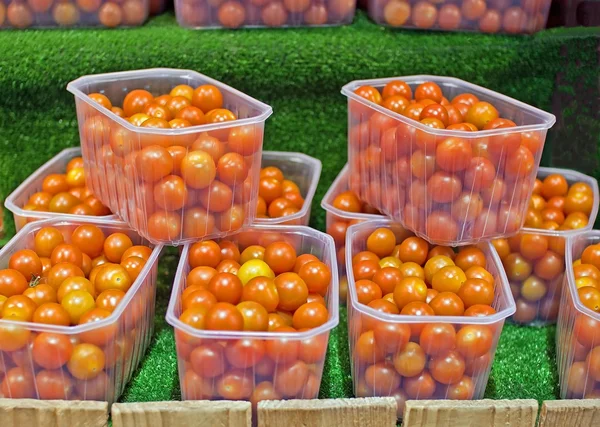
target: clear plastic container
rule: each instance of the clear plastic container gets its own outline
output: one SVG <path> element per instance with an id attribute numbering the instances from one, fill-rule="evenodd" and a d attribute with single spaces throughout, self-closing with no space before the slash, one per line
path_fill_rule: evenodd
<path id="1" fill-rule="evenodd" d="M 434 1 L 414 0 L 407 1 L 401 0 L 368 0 L 368 14 L 376 23 L 393 27 L 430 30 L 455 31 L 471 31 L 489 33 L 530 34 L 539 31 L 545 28 L 550 8 L 551 0 L 493 0 L 487 3 L 483 0 L 461 0 L 450 3 Z"/>
<path id="2" fill-rule="evenodd" d="M 273 111 L 270 107 L 224 84 L 193 71 L 170 69 L 149 69 L 87 76 L 69 83 L 67 89 L 75 95 L 82 150 L 89 186 L 99 199 L 143 236 L 154 243 L 177 245 L 199 239 L 225 236 L 252 222 L 255 216 L 263 137 L 264 123 Z M 195 87 L 207 84 L 216 86 L 223 94 L 223 107 L 233 112 L 239 120 L 175 129 L 160 129 L 135 126 L 91 100 L 87 95 L 96 91 L 106 95 L 114 105 L 120 105 L 128 92 L 135 89 L 145 89 L 155 96 L 167 93 L 178 84 L 185 84 Z M 182 178 L 183 174 L 170 158 L 165 147 L 176 147 L 184 155 L 195 153 L 187 163 L 191 166 L 185 182 Z M 157 163 L 163 167 L 140 167 Z M 143 149 L 145 153 L 141 164 L 139 156 Z M 217 175 L 218 166 L 223 169 Z"/>
<path id="3" fill-rule="evenodd" d="M 76 326 L 63 326 L 35 323 L 0 320 L 0 372 L 9 373 L 14 368 L 14 376 L 25 376 L 25 382 L 11 386 L 5 381 L 2 385 L 3 398 L 24 398 L 47 399 L 116 401 L 123 391 L 142 358 L 152 338 L 158 260 L 162 247 L 155 246 L 150 257 L 141 272 L 111 316 L 103 320 Z M 43 227 L 50 226 L 57 228 L 70 238 L 72 231 L 80 224 L 95 224 L 107 235 L 114 232 L 126 233 L 135 244 L 151 245 L 122 222 L 89 219 L 78 221 L 50 219 L 28 224 L 5 245 L 0 252 L 0 268 L 7 268 L 11 255 L 18 250 L 32 248 L 35 234 Z M 88 372 L 78 371 L 77 378 L 72 375 L 66 364 L 58 367 L 48 365 L 40 366 L 33 354 L 33 344 L 35 337 L 42 333 L 50 333 L 68 337 L 74 345 L 87 345 L 82 348 L 73 350 L 83 357 L 82 362 L 87 360 L 94 369 Z M 34 378 L 38 383 L 43 380 L 47 387 L 35 386 Z M 98 347 L 102 352 L 102 357 L 98 356 Z"/>
<path id="4" fill-rule="evenodd" d="M 487 269 L 495 278 L 495 297 L 492 305 L 497 313 L 483 317 L 451 316 L 414 316 L 383 313 L 358 302 L 352 269 L 348 269 L 348 288 L 349 292 L 348 315 L 349 340 L 354 391 L 355 397 L 384 396 L 394 396 L 400 403 L 407 399 L 482 399 L 493 361 L 497 344 L 506 318 L 514 313 L 515 305 L 506 276 L 497 253 L 489 242 L 479 245 L 487 257 Z M 400 225 L 389 220 L 382 219 L 360 223 L 349 228 L 346 243 L 346 262 L 350 264 L 354 255 L 366 249 L 367 237 L 377 228 L 384 227 L 392 230 L 400 237 L 406 232 Z M 464 372 L 453 363 L 448 364 L 448 377 L 449 385 L 441 384 L 432 377 L 429 370 L 435 359 L 443 361 L 446 356 L 464 367 Z M 406 328 L 406 324 L 410 329 L 410 343 L 395 349 L 394 328 Z M 458 347 L 458 336 L 463 334 L 462 345 Z M 414 363 L 419 360 L 424 363 Z"/>
<path id="5" fill-rule="evenodd" d="M 318 185 L 322 167 L 321 161 L 315 158 L 301 153 L 289 152 L 263 151 L 261 168 L 269 166 L 275 166 L 282 170 L 285 179 L 290 180 L 297 184 L 304 199 L 304 203 L 301 210 L 295 214 L 284 217 L 274 218 L 256 218 L 256 224 L 270 225 L 278 224 L 285 225 L 308 225 L 310 220 L 312 201 Z"/>
<path id="6" fill-rule="evenodd" d="M 177 20 L 181 26 L 198 29 L 216 28 L 265 27 L 333 26 L 351 23 L 354 17 L 356 6 L 356 0 L 326 0 L 322 1 L 308 0 L 287 0 L 270 2 L 265 0 L 230 0 L 224 1 L 206 0 L 175 0 L 175 8 Z"/>
<path id="7" fill-rule="evenodd" d="M 37 192 L 42 191 L 42 184 L 45 177 L 54 173 L 64 174 L 66 170 L 67 165 L 71 159 L 81 156 L 81 147 L 75 147 L 63 150 L 37 170 L 17 187 L 5 200 L 5 207 L 13 213 L 16 230 L 19 231 L 26 223 L 41 219 L 59 218 L 72 221 L 76 221 L 89 218 L 89 216 L 49 212 L 33 211 L 23 209 L 32 195 Z M 104 220 L 118 220 L 116 216 L 111 214 L 106 216 L 94 217 Z"/>
<path id="8" fill-rule="evenodd" d="M 341 193 L 349 190 L 349 169 L 347 163 L 335 179 L 322 199 L 321 206 L 326 212 L 326 232 L 334 238 L 337 257 L 337 264 L 340 281 L 340 302 L 345 304 L 347 297 L 347 283 L 346 270 L 345 247 L 346 233 L 349 226 L 364 221 L 374 219 L 382 219 L 382 215 L 359 213 L 355 213 L 343 211 L 335 207 L 333 203 L 337 195 Z"/>
<path id="9" fill-rule="evenodd" d="M 560 395 L 561 399 L 600 398 L 600 313 L 591 310 L 582 304 L 577 293 L 573 268 L 573 261 L 580 258 L 585 248 L 589 246 L 600 242 L 600 230 L 589 230 L 568 238 L 566 249 L 566 271 L 556 333 L 556 342 L 557 360 L 560 385 Z"/>
<path id="10" fill-rule="evenodd" d="M 451 246 L 464 245 L 514 234 L 521 228 L 540 160 L 547 131 L 556 122 L 553 115 L 482 87 L 454 78 L 423 75 L 356 81 L 343 86 L 342 93 L 348 97 L 348 133 L 349 137 L 348 154 L 351 177 L 350 188 L 364 201 L 432 243 Z M 405 81 L 414 91 L 418 85 L 429 81 L 439 85 L 449 101 L 459 94 L 471 93 L 495 106 L 501 117 L 516 122 L 517 127 L 472 132 L 431 128 L 365 99 L 354 93 L 359 86 L 369 85 L 381 90 L 387 83 L 396 80 Z M 463 155 L 453 155 L 457 149 L 470 151 L 471 162 Z M 463 184 L 464 176 L 470 170 L 469 181 Z"/>
<path id="11" fill-rule="evenodd" d="M 524 227 L 515 239 L 528 242 L 526 247 L 510 252 L 510 263 L 519 262 L 526 270 L 530 270 L 531 274 L 524 277 L 518 273 L 513 276 L 510 271 L 506 271 L 516 303 L 516 311 L 511 320 L 516 323 L 538 326 L 555 323 L 558 317 L 565 267 L 564 261 L 566 240 L 568 236 L 585 232 L 592 229 L 598 212 L 598 206 L 600 199 L 597 180 L 592 177 L 571 170 L 540 167 L 537 177 L 543 180 L 547 175 L 558 174 L 565 176 L 569 186 L 577 182 L 582 182 L 588 184 L 594 192 L 594 202 L 587 226 L 577 230 L 559 231 L 546 230 Z M 552 267 L 560 264 L 559 274 Z M 547 246 L 547 250 L 540 254 L 540 244 L 542 248 Z"/>
<path id="12" fill-rule="evenodd" d="M 185 245 L 182 252 L 166 316 L 167 322 L 175 328 L 179 375 L 183 400 L 248 400 L 252 392 L 262 382 L 269 381 L 283 398 L 295 398 L 310 399 L 318 397 L 329 334 L 339 321 L 338 304 L 338 279 L 335 269 L 335 250 L 331 237 L 308 227 L 296 226 L 265 226 L 257 225 L 227 239 L 239 243 L 241 249 L 254 244 L 265 244 L 275 241 L 286 241 L 294 246 L 298 254 L 307 253 L 315 255 L 332 270 L 332 279 L 325 299 L 329 313 L 329 319 L 325 324 L 310 330 L 296 333 L 198 330 L 183 323 L 179 318 L 182 313 L 181 296 L 186 286 L 186 278 L 190 270 L 188 262 L 189 245 Z M 223 368 L 219 371 L 204 372 L 195 355 L 212 346 L 217 346 L 223 350 L 217 364 Z M 297 351 L 297 356 L 283 351 L 274 360 L 268 350 L 265 355 L 264 347 L 285 341 L 292 351 Z M 230 393 L 226 388 L 229 381 L 243 384 L 239 392 Z M 245 353 L 235 352 L 234 348 L 247 349 Z"/>
<path id="13" fill-rule="evenodd" d="M 0 0 L 0 29 L 50 28 L 63 27 L 133 27 L 142 25 L 147 19 L 149 11 L 149 0 L 135 0 L 117 1 L 101 0 L 91 1 L 81 0 L 71 1 L 49 0 Z"/>

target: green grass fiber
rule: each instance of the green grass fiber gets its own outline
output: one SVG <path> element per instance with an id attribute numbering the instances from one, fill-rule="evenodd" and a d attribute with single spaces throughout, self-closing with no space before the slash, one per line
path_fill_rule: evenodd
<path id="1" fill-rule="evenodd" d="M 346 27 L 313 29 L 216 31 L 190 31 L 177 26 L 171 14 L 157 17 L 141 28 L 120 30 L 0 31 L 0 197 L 4 198 L 23 180 L 59 150 L 79 144 L 73 97 L 64 89 L 69 81 L 85 74 L 154 67 L 190 68 L 225 82 L 273 106 L 274 114 L 267 122 L 265 149 L 304 152 L 323 161 L 323 174 L 313 205 L 312 226 L 324 230 L 324 214 L 319 201 L 346 160 L 346 102 L 339 89 L 353 79 L 423 74 L 455 76 L 493 89 L 554 113 L 560 119 L 547 140 L 544 164 L 569 165 L 600 175 L 597 165 L 600 129 L 597 110 L 598 88 L 597 29 L 553 29 L 530 37 L 490 36 L 466 33 L 436 33 L 386 30 L 373 24 L 360 12 L 352 25 Z M 558 394 L 554 347 L 555 327 L 533 328 L 505 325 L 486 392 L 486 398 L 513 398 L 556 399 Z M 163 321 L 177 259 L 176 251 L 171 251 L 161 260 L 154 338 L 145 359 L 120 400 L 128 402 L 167 400 L 180 398 L 173 332 Z M 352 397 L 345 315 L 342 309 L 340 326 L 332 333 L 320 397 Z M 5 211 L 6 239 L 15 232 L 11 214 Z"/>

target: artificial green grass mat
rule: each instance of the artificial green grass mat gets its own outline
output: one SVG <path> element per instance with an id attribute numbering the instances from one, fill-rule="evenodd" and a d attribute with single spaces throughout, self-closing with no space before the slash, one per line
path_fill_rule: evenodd
<path id="1" fill-rule="evenodd" d="M 4 198 L 22 181 L 61 149 L 79 144 L 73 97 L 65 89 L 68 82 L 82 75 L 139 68 L 162 67 L 194 69 L 226 83 L 273 106 L 274 114 L 266 123 L 265 149 L 304 152 L 323 161 L 323 173 L 313 204 L 311 226 L 323 230 L 326 218 L 318 203 L 346 160 L 346 99 L 338 92 L 345 83 L 356 79 L 421 74 L 449 75 L 479 84 L 556 114 L 559 120 L 548 136 L 543 164 L 569 166 L 598 176 L 600 121 L 598 115 L 598 29 L 554 29 L 528 37 L 492 36 L 468 33 L 437 33 L 387 30 L 371 23 L 360 12 L 351 26 L 317 29 L 213 31 L 191 31 L 177 27 L 172 15 L 159 16 L 141 28 L 117 30 L 0 31 L 0 197 Z M 554 348 L 554 327 L 536 328 L 505 325 L 485 396 L 499 399 L 531 398 L 541 400 L 558 398 Z M 121 400 L 129 402 L 180 399 L 173 332 L 163 320 L 177 261 L 176 251 L 171 251 L 160 261 L 154 341 Z M 320 397 L 345 397 L 352 396 L 345 314 L 342 309 L 340 326 L 332 332 Z M 11 214 L 5 211 L 6 239 L 15 232 Z"/>

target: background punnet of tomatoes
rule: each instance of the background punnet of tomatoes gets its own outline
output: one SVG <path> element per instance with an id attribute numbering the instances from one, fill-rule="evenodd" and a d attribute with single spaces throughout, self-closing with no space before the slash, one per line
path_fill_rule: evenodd
<path id="1" fill-rule="evenodd" d="M 27 179 L 6 198 L 5 205 L 14 214 L 15 226 L 18 232 L 26 223 L 39 219 L 52 218 L 68 214 L 67 218 L 75 220 L 80 216 L 101 216 L 108 220 L 114 218 L 110 210 L 99 201 L 91 192 L 85 182 L 85 175 L 83 161 L 80 147 L 64 150 L 51 159 Z"/>
<path id="2" fill-rule="evenodd" d="M 0 4 L 0 28 L 23 29 L 33 27 L 49 28 L 54 27 L 110 27 L 108 28 L 143 25 L 148 16 L 151 3 L 153 14 L 159 7 L 155 6 L 156 0 L 128 0 L 124 2 L 114 2 L 102 0 L 78 0 L 74 2 L 65 2 L 53 0 L 30 0 L 26 1 L 2 0 Z"/>
<path id="3" fill-rule="evenodd" d="M 595 230 L 587 233 L 569 237 L 566 246 L 566 280 L 561 302 L 556 337 L 558 370 L 560 381 L 560 397 L 570 399 L 585 398 L 596 399 L 600 398 L 600 392 L 597 386 L 600 379 L 600 292 L 598 288 L 600 261 L 600 233 Z"/>
<path id="4" fill-rule="evenodd" d="M 330 330 L 338 324 L 338 284 L 333 240 L 317 231 L 302 227 L 259 227 L 220 241 L 204 241 L 185 246 L 182 253 L 166 320 L 175 327 L 179 374 L 184 399 L 203 399 L 250 400 L 254 406 L 261 400 L 288 398 L 316 398 L 319 392 Z"/>
<path id="5" fill-rule="evenodd" d="M 496 348 L 505 319 L 515 312 L 514 302 L 510 297 L 510 289 L 499 258 L 489 243 L 476 247 L 460 247 L 457 252 L 448 247 L 431 245 L 419 237 L 413 236 L 400 226 L 387 220 L 378 220 L 354 225 L 349 229 L 347 239 L 347 263 L 352 264 L 352 270 L 348 272 L 348 318 L 354 394 L 358 396 L 394 396 L 399 403 L 398 416 L 402 416 L 403 402 L 407 399 L 480 399 L 486 387 Z"/>
<path id="6" fill-rule="evenodd" d="M 318 185 L 322 166 L 319 160 L 301 153 L 280 152 L 264 151 L 262 157 L 257 206 L 257 223 L 262 224 L 309 225 L 313 198 Z"/>
<path id="7" fill-rule="evenodd" d="M 351 173 L 350 188 L 365 202 L 433 243 L 449 245 L 463 245 L 514 233 L 522 226 L 530 192 L 538 168 L 547 131 L 556 121 L 553 115 L 488 90 L 457 79 L 432 76 L 412 76 L 404 78 L 392 78 L 356 81 L 347 84 L 341 91 L 348 97 L 348 162 Z"/>
<path id="8" fill-rule="evenodd" d="M 565 281 L 565 251 L 566 239 L 575 232 L 586 232 L 592 229 L 598 210 L 598 185 L 595 179 L 573 171 L 562 169 L 540 168 L 525 216 L 524 231 L 507 239 L 496 239 L 493 243 L 503 263 L 516 303 L 516 313 L 511 319 L 517 323 L 539 325 L 556 322 L 558 315 L 562 288 Z M 600 280 L 600 274 L 595 274 L 594 268 L 578 267 L 574 277 L 581 287 L 595 284 L 592 280 Z"/>
<path id="9" fill-rule="evenodd" d="M 545 27 L 550 7 L 551 0 L 494 0 L 487 2 L 483 0 L 463 0 L 449 4 L 442 2 L 419 0 L 412 1 L 392 0 L 368 0 L 368 9 L 370 17 L 375 21 L 381 24 L 396 27 L 424 29 L 476 31 L 487 33 L 503 33 L 516 34 L 537 32 Z"/>
<path id="10" fill-rule="evenodd" d="M 254 27 L 278 27 L 340 25 L 350 23 L 354 16 L 356 5 L 355 0 L 326 0 L 322 1 L 300 0 L 285 0 L 281 2 L 271 2 L 264 0 L 251 0 L 209 1 L 201 3 L 190 0 L 175 0 L 175 9 L 179 24 L 185 27 L 200 28 L 213 28 L 217 27 L 236 28 L 245 26 Z"/>
<path id="11" fill-rule="evenodd" d="M 333 237 L 335 243 L 337 255 L 337 263 L 340 280 L 340 304 L 346 304 L 347 294 L 346 261 L 345 248 L 346 236 L 348 228 L 352 225 L 370 219 L 380 219 L 381 217 L 378 211 L 367 204 L 360 201 L 355 193 L 349 189 L 349 172 L 347 164 L 340 172 L 323 198 L 321 206 L 326 212 L 326 232 Z"/>
<path id="12" fill-rule="evenodd" d="M 149 69 L 128 72 L 87 76 L 70 83 L 68 89 L 75 94 L 83 157 L 90 173 L 91 190 L 114 212 L 118 214 L 143 236 L 154 242 L 174 245 L 207 237 L 231 234 L 254 220 L 262 148 L 264 120 L 273 112 L 270 107 L 225 85 L 193 71 L 170 69 Z"/>
<path id="13" fill-rule="evenodd" d="M 157 266 L 160 247 L 151 248 L 146 241 L 126 226 L 89 222 L 76 222 L 54 219 L 28 224 L 0 253 L 0 319 L 0 369 L 3 374 L 0 390 L 4 397 L 23 398 L 114 401 L 119 397 L 141 359 L 152 337 Z"/>

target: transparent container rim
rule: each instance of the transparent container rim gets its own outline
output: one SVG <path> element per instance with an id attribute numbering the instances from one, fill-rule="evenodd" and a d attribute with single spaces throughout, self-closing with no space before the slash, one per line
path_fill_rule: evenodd
<path id="1" fill-rule="evenodd" d="M 342 218 L 352 220 L 361 220 L 382 219 L 381 215 L 358 213 L 354 213 L 343 211 L 332 205 L 333 200 L 338 193 L 336 190 L 343 180 L 347 180 L 347 175 L 349 172 L 349 166 L 347 162 L 337 176 L 323 197 L 321 203 L 321 207 L 327 212 Z"/>
<path id="2" fill-rule="evenodd" d="M 157 262 L 163 247 L 162 245 L 155 245 L 149 258 L 144 267 L 115 310 L 106 318 L 96 322 L 73 326 L 64 326 L 44 324 L 32 322 L 24 322 L 12 321 L 0 319 L 0 326 L 9 325 L 42 332 L 49 332 L 70 335 L 96 330 L 114 323 L 119 319 L 144 282 L 153 266 Z M 59 218 L 42 220 L 27 224 L 0 250 L 0 258 L 4 256 L 15 246 L 20 239 L 25 237 L 29 233 L 37 231 L 42 228 L 48 226 L 76 225 L 89 224 L 100 226 L 108 226 L 123 230 L 137 232 L 121 221 L 100 221 L 88 218 L 75 221 Z"/>
<path id="3" fill-rule="evenodd" d="M 198 330 L 182 322 L 175 316 L 175 312 L 183 284 L 183 276 L 187 261 L 190 244 L 186 244 L 181 254 L 167 310 L 166 319 L 167 323 L 191 336 L 198 338 L 227 339 L 245 339 L 250 338 L 267 340 L 282 339 L 302 340 L 311 338 L 332 330 L 339 324 L 339 288 L 337 268 L 331 268 L 332 277 L 330 285 L 331 291 L 328 303 L 329 319 L 323 325 L 303 332 L 261 332 L 239 331 L 207 330 Z M 257 232 L 275 232 L 283 234 L 293 234 L 316 238 L 326 243 L 326 250 L 332 263 L 336 263 L 336 258 L 334 242 L 332 237 L 317 230 L 304 226 L 297 226 L 281 225 L 271 226 L 258 224 L 250 226 L 240 231 L 257 230 Z"/>
<path id="4" fill-rule="evenodd" d="M 374 79 L 356 80 L 344 85 L 340 93 L 351 99 L 397 120 L 433 135 L 448 137 L 452 136 L 470 139 L 516 132 L 546 130 L 552 127 L 556 120 L 554 115 L 502 94 L 457 78 L 443 76 L 425 75 L 414 75 L 412 76 L 404 76 Z M 472 89 L 483 93 L 488 96 L 511 104 L 520 109 L 528 111 L 539 116 L 540 124 L 517 126 L 513 128 L 505 128 L 473 132 L 441 129 L 439 130 L 426 126 L 419 122 L 408 118 L 383 107 L 354 93 L 354 89 L 359 86 L 366 85 L 379 86 L 394 80 L 400 80 L 410 83 L 417 83 L 429 81 L 441 82 L 465 89 Z"/>
<path id="5" fill-rule="evenodd" d="M 348 286 L 348 290 L 352 307 L 363 314 L 382 321 L 397 323 L 441 323 L 470 324 L 483 325 L 494 324 L 511 316 L 516 312 L 516 305 L 510 289 L 509 282 L 499 257 L 491 242 L 483 243 L 489 247 L 493 263 L 497 266 L 498 273 L 500 276 L 500 285 L 508 302 L 506 307 L 492 315 L 482 317 L 460 316 L 424 316 L 402 315 L 383 313 L 358 302 L 355 286 Z M 384 227 L 393 225 L 400 226 L 402 225 L 387 219 L 380 219 L 360 223 L 350 226 L 347 232 L 345 246 L 346 244 L 346 265 L 352 265 L 352 257 L 351 250 L 353 237 L 356 233 L 366 229 Z M 347 268 L 348 283 L 354 283 L 354 280 L 352 268 Z"/>
<path id="6" fill-rule="evenodd" d="M 273 112 L 271 107 L 230 86 L 192 70 L 165 68 L 152 68 L 146 69 L 96 74 L 84 76 L 70 82 L 67 86 L 67 90 L 96 110 L 130 131 L 142 134 L 151 134 L 170 135 L 174 136 L 240 126 L 255 124 L 264 122 Z M 93 83 L 99 83 L 117 80 L 129 80 L 135 78 L 146 77 L 150 80 L 168 77 L 175 77 L 184 78 L 189 76 L 198 77 L 206 81 L 206 84 L 211 84 L 226 92 L 236 95 L 253 104 L 261 112 L 257 116 L 233 121 L 193 126 L 185 128 L 173 129 L 145 128 L 135 126 L 123 118 L 119 117 L 110 110 L 102 107 L 97 103 L 93 101 L 82 91 L 81 86 Z"/>
<path id="7" fill-rule="evenodd" d="M 74 221 L 84 220 L 91 217 L 89 216 L 50 212 L 25 210 L 21 207 L 17 206 L 15 200 L 19 195 L 27 190 L 35 180 L 39 179 L 40 175 L 45 175 L 53 165 L 65 157 L 76 154 L 81 155 L 81 147 L 71 147 L 63 150 L 46 162 L 26 179 L 5 199 L 4 206 L 15 215 L 27 218 L 39 218 L 44 219 L 57 218 Z M 117 215 L 111 214 L 112 215 L 98 216 L 93 218 L 111 220 L 118 220 Z"/>
<path id="8" fill-rule="evenodd" d="M 600 200 L 600 194 L 597 180 L 595 178 L 573 170 L 548 167 L 540 167 L 538 171 L 537 178 L 541 176 L 545 177 L 552 174 L 561 174 L 569 181 L 584 182 L 592 187 L 593 195 L 593 201 L 592 210 L 589 216 L 588 223 L 586 226 L 579 229 L 571 230 L 551 230 L 539 229 L 527 227 L 523 227 L 520 233 L 543 235 L 553 237 L 566 237 L 579 234 L 592 229 L 594 225 L 598 212 Z"/>
<path id="9" fill-rule="evenodd" d="M 291 156 L 301 159 L 303 164 L 307 166 L 312 172 L 311 180 L 308 189 L 304 198 L 304 203 L 301 209 L 295 214 L 283 217 L 275 218 L 256 218 L 255 220 L 257 224 L 272 225 L 284 222 L 293 221 L 301 218 L 305 216 L 311 208 L 312 202 L 319 182 L 322 169 L 322 162 L 315 158 L 305 154 L 297 152 L 267 151 L 262 151 L 262 159 L 268 158 L 278 160 L 287 160 Z"/>
<path id="10" fill-rule="evenodd" d="M 571 235 L 567 238 L 565 264 L 566 268 L 567 280 L 571 298 L 575 309 L 579 312 L 595 320 L 600 322 L 600 313 L 595 312 L 583 305 L 579 299 L 575 282 L 574 272 L 572 267 L 573 261 L 573 246 L 576 240 L 582 238 L 586 240 L 590 240 L 596 238 L 600 244 L 600 230 L 590 230 L 586 231 L 581 231 Z"/>

